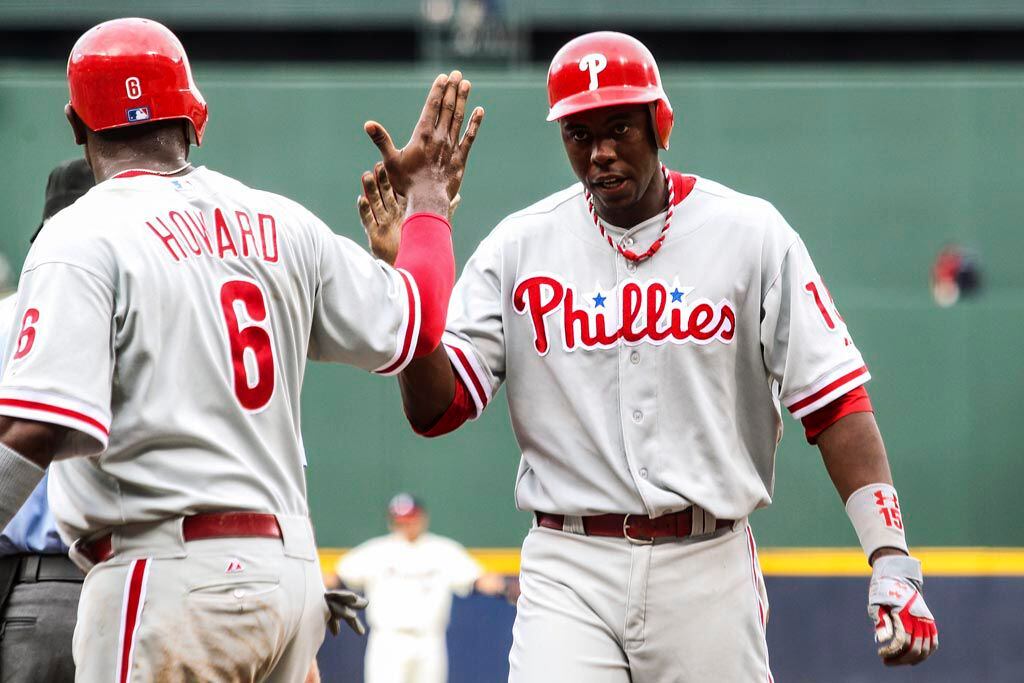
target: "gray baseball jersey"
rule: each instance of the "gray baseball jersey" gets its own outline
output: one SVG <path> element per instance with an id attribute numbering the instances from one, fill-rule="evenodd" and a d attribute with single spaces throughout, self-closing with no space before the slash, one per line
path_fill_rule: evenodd
<path id="1" fill-rule="evenodd" d="M 106 527 L 210 510 L 237 509 L 307 515 L 299 403 L 306 358 L 341 362 L 384 373 L 396 373 L 411 359 L 419 322 L 419 298 L 411 277 L 378 261 L 352 242 L 334 234 L 310 212 L 285 198 L 255 189 L 201 167 L 181 178 L 129 173 L 103 182 L 48 223 L 27 257 L 19 287 L 19 297 L 0 390 L 0 414 L 63 425 L 74 429 L 52 470 L 49 499 L 63 534 L 69 541 Z"/>
<path id="2" fill-rule="evenodd" d="M 579 183 L 507 218 L 483 241 L 465 268 L 454 291 L 444 343 L 479 412 L 506 381 L 512 425 L 522 452 L 515 493 L 517 508 L 565 514 L 640 513 L 656 516 L 698 504 L 719 518 L 739 519 L 771 501 L 776 447 L 782 432 L 780 403 L 799 419 L 870 379 L 867 369 L 800 238 L 771 204 L 699 177 L 677 206 L 663 247 L 651 258 L 638 264 L 627 261 L 599 234 Z M 664 224 L 665 212 L 628 230 L 606 226 L 616 243 L 640 253 L 655 240 Z M 686 184 L 680 174 L 673 174 L 677 188 Z"/>

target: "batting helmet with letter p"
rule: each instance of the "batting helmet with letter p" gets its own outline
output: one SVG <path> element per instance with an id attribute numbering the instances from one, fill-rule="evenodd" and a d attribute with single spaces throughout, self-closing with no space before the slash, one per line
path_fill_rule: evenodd
<path id="1" fill-rule="evenodd" d="M 138 18 L 121 18 L 101 23 L 83 34 L 72 49 L 67 68 L 71 108 L 90 130 L 99 131 L 162 120 L 183 119 L 189 121 L 191 143 L 200 145 L 208 116 L 207 104 L 195 85 L 186 53 L 178 38 L 162 24 L 151 20 Z"/>
<path id="2" fill-rule="evenodd" d="M 650 51 L 638 40 L 626 34 L 614 32 L 594 32 L 577 37 L 562 47 L 554 57 L 549 69 L 547 84 L 550 110 L 546 120 L 554 121 L 575 113 L 592 109 L 628 104 L 650 104 L 658 145 L 667 150 L 675 116 L 663 87 L 656 62 Z"/>

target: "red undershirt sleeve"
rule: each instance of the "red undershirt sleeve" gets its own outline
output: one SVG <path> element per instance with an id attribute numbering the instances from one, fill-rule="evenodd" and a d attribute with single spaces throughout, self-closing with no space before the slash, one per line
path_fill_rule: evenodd
<path id="1" fill-rule="evenodd" d="M 808 443 L 815 444 L 819 435 L 829 427 L 846 415 L 861 412 L 874 412 L 865 386 L 861 385 L 802 418 L 802 422 Z"/>
<path id="2" fill-rule="evenodd" d="M 455 280 L 455 263 L 449 222 L 439 214 L 417 213 L 408 217 L 404 223 L 395 268 L 406 271 L 413 279 L 419 294 L 421 311 L 421 321 L 413 357 L 421 357 L 430 353 L 439 345 L 444 330 L 449 302 Z"/>
<path id="3" fill-rule="evenodd" d="M 413 426 L 414 431 L 424 437 L 436 437 L 454 431 L 467 421 L 475 416 L 476 408 L 467 388 L 460 376 L 455 372 L 455 393 L 452 403 L 435 423 L 425 430 L 421 430 Z"/>

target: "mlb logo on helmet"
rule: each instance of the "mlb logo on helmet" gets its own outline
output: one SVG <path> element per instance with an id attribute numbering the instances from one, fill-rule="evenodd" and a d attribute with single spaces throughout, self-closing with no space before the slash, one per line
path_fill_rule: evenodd
<path id="1" fill-rule="evenodd" d="M 139 122 L 148 120 L 151 118 L 149 108 L 147 107 L 137 107 L 139 108 L 128 109 L 126 113 L 128 122 Z"/>

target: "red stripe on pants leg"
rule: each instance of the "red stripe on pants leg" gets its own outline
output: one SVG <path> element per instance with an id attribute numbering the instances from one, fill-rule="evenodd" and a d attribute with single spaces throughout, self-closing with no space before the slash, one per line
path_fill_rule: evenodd
<path id="1" fill-rule="evenodd" d="M 766 630 L 766 617 L 763 603 L 762 602 L 758 582 L 758 568 L 756 546 L 749 524 L 746 528 L 747 539 L 748 543 L 747 546 L 750 563 L 753 587 L 758 607 L 759 615 L 759 621 L 764 641 L 765 653 L 765 664 L 768 683 L 775 683 L 771 673 L 767 649 Z"/>
<path id="2" fill-rule="evenodd" d="M 122 608 L 118 663 L 118 683 L 128 683 L 131 672 L 135 639 L 141 617 L 145 596 L 149 565 L 150 560 L 146 558 L 133 560 L 128 571 Z"/>

